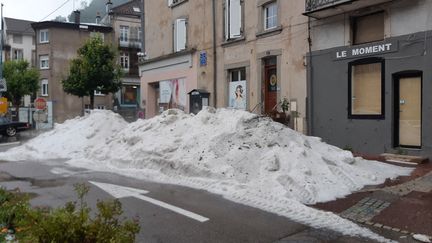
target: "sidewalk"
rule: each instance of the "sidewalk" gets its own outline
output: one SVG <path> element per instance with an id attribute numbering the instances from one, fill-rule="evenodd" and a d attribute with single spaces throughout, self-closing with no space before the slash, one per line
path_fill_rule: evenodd
<path id="1" fill-rule="evenodd" d="M 396 178 L 395 180 L 387 180 L 384 184 L 372 187 L 367 187 L 360 191 L 341 199 L 325 203 L 316 204 L 314 207 L 339 214 L 341 216 L 363 225 L 380 234 L 391 239 L 403 242 L 417 242 L 412 237 L 413 234 L 422 234 L 432 236 L 432 162 L 418 165 L 410 176 Z"/>

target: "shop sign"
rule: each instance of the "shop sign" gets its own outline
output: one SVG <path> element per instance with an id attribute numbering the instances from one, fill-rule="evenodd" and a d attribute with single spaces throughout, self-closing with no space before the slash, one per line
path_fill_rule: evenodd
<path id="1" fill-rule="evenodd" d="M 350 47 L 345 47 L 338 50 L 335 54 L 335 60 L 341 60 L 345 59 L 363 57 L 375 55 L 379 55 L 381 54 L 394 52 L 398 51 L 398 48 L 397 41 L 390 41 L 392 42 L 379 43 Z"/>
<path id="2" fill-rule="evenodd" d="M 207 52 L 205 51 L 201 51 L 200 54 L 200 66 L 206 66 L 207 64 Z"/>
<path id="3" fill-rule="evenodd" d="M 7 98 L 3 97 L 0 97 L 0 114 L 4 114 L 7 113 L 8 109 L 8 102 Z"/>

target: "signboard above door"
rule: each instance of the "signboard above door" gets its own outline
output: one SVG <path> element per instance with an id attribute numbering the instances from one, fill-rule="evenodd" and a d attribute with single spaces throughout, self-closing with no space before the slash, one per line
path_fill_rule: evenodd
<path id="1" fill-rule="evenodd" d="M 369 44 L 346 47 L 341 48 L 335 52 L 334 57 L 335 61 L 353 58 L 357 58 L 371 56 L 378 55 L 386 53 L 397 52 L 398 50 L 398 42 L 396 41 L 391 41 L 387 42 L 384 42 Z"/>

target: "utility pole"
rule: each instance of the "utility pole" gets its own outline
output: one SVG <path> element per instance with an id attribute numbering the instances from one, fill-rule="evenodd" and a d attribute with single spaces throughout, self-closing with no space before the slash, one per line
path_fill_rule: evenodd
<path id="1" fill-rule="evenodd" d="M 3 2 L 1 5 L 1 23 L 1 28 L 2 32 L 1 36 L 0 47 L 1 52 L 0 59 L 0 79 L 3 79 L 3 55 L 4 37 L 4 33 L 3 16 Z"/>
<path id="2" fill-rule="evenodd" d="M 0 58 L 0 84 L 3 84 L 6 89 L 6 83 L 4 79 L 3 78 L 3 50 L 4 42 L 3 44 L 4 37 L 4 33 L 3 16 L 3 3 L 1 3 L 1 14 L 0 18 L 1 31 L 0 50 L 1 51 Z M 0 90 L 0 97 L 2 97 L 2 90 Z"/>

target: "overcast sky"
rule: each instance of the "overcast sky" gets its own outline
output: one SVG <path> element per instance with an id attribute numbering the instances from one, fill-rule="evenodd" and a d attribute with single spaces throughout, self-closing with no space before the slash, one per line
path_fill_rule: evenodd
<path id="1" fill-rule="evenodd" d="M 69 0 L 67 3 L 67 0 L 0 0 L 1 3 L 3 3 L 3 15 L 6 17 L 21 19 L 36 21 L 46 20 L 50 20 L 60 15 L 67 17 L 74 9 L 74 0 Z M 66 4 L 55 12 L 45 19 L 44 18 L 59 7 L 66 2 Z M 80 3 L 83 0 L 75 0 L 75 8 L 78 8 Z"/>

